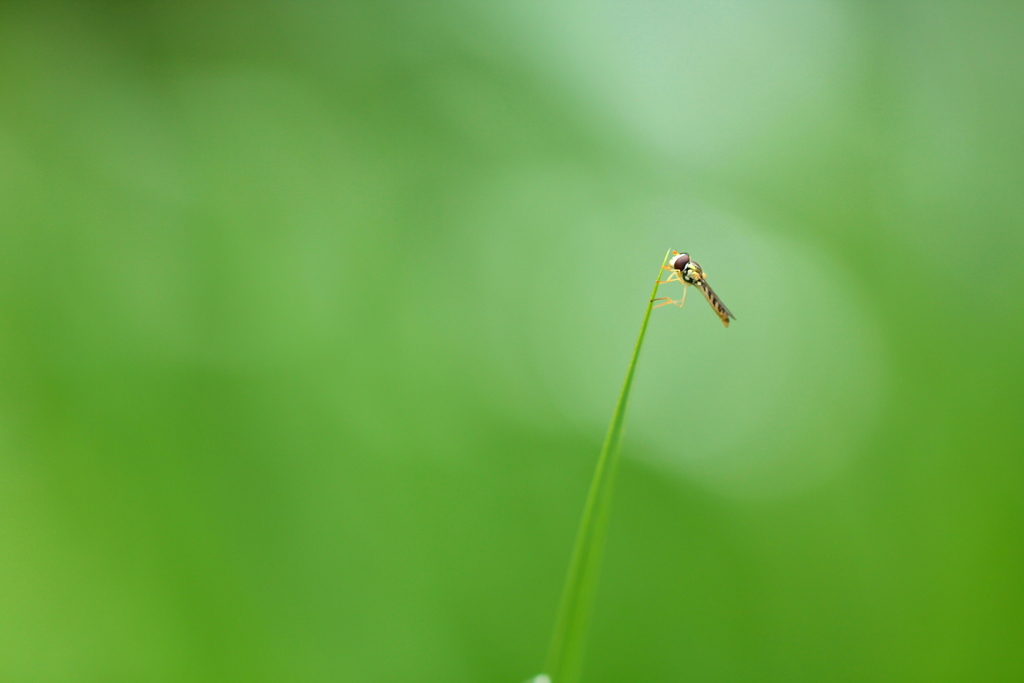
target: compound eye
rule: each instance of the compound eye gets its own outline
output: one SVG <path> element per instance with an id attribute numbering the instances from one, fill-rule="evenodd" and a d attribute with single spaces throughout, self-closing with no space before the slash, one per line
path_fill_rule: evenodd
<path id="1" fill-rule="evenodd" d="M 671 264 L 671 268 L 678 270 L 683 270 L 690 260 L 688 254 L 683 253 L 674 258 Z"/>

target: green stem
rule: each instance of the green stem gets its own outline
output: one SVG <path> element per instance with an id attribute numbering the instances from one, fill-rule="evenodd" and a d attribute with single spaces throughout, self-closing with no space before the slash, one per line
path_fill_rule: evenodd
<path id="1" fill-rule="evenodd" d="M 623 385 L 597 464 L 576 538 L 569 570 L 544 670 L 553 683 L 576 683 L 579 679 L 587 631 L 593 606 L 606 536 L 609 513 L 627 404 L 648 322 L 663 270 L 659 269 Z M 662 265 L 668 261 L 669 251 Z"/>

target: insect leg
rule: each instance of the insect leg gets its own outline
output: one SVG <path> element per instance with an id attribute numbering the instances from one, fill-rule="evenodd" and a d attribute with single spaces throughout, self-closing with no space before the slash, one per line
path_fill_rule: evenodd
<path id="1" fill-rule="evenodd" d="M 664 284 L 676 281 L 683 282 L 679 277 L 679 272 L 673 269 L 673 272 L 666 280 L 662 281 L 659 280 L 657 284 Z"/>
<path id="2" fill-rule="evenodd" d="M 689 284 L 684 282 L 684 290 L 682 299 L 678 302 L 677 302 L 669 297 L 663 297 L 654 299 L 651 301 L 666 301 L 652 308 L 658 308 L 665 305 L 672 304 L 676 305 L 678 307 L 683 307 L 685 302 L 686 294 Z"/>

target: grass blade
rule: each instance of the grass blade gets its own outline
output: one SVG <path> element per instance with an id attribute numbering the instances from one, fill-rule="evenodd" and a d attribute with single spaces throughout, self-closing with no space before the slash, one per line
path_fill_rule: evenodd
<path id="1" fill-rule="evenodd" d="M 598 461 L 586 501 L 575 543 L 569 570 L 544 670 L 551 683 L 577 683 L 580 674 L 586 637 L 595 595 L 606 536 L 610 506 L 619 458 L 619 450 L 629 396 L 648 322 L 663 270 L 659 269 L 623 385 Z M 670 251 L 661 265 L 667 263 Z"/>

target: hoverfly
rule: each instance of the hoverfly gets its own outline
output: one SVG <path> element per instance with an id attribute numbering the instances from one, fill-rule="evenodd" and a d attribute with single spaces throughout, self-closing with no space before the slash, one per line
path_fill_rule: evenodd
<path id="1" fill-rule="evenodd" d="M 702 293 L 725 326 L 728 327 L 730 318 L 735 319 L 735 317 L 728 309 L 707 283 L 705 274 L 700 265 L 690 259 L 688 254 L 673 251 L 669 266 L 662 266 L 663 269 L 672 271 L 670 276 L 657 284 L 663 284 L 675 281 L 680 281 L 684 285 L 683 298 L 677 302 L 668 297 L 655 298 L 654 301 L 666 300 L 665 302 L 654 307 L 655 308 L 670 304 L 680 307 L 684 306 L 687 290 L 690 285 L 696 286 Z"/>

